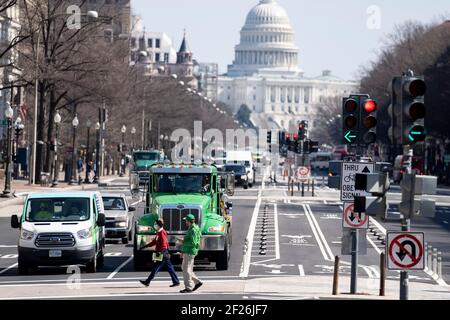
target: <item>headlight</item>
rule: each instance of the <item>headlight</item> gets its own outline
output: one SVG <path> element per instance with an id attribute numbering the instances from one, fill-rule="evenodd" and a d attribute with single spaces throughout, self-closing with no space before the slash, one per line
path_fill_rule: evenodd
<path id="1" fill-rule="evenodd" d="M 223 226 L 212 226 L 214 227 L 209 227 L 208 230 L 208 232 L 223 232 L 225 231 L 225 227 Z"/>
<path id="2" fill-rule="evenodd" d="M 126 227 L 127 226 L 127 222 L 119 222 L 115 224 L 119 227 Z"/>
<path id="3" fill-rule="evenodd" d="M 84 229 L 77 232 L 78 237 L 82 239 L 86 239 L 92 237 L 92 227 L 86 229 Z"/>
<path id="4" fill-rule="evenodd" d="M 244 175 L 242 176 L 241 177 L 242 180 L 246 180 L 249 178 L 245 175 Z"/>
<path id="5" fill-rule="evenodd" d="M 152 231 L 153 228 L 149 226 L 137 226 L 137 232 L 148 232 Z"/>
<path id="6" fill-rule="evenodd" d="M 23 229 L 22 229 L 20 234 L 20 238 L 23 240 L 30 240 L 34 237 L 34 233 L 30 231 Z"/>

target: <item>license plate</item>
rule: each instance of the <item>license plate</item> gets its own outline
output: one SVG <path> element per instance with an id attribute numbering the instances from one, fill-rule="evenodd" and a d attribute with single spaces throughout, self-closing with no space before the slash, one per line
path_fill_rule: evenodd
<path id="1" fill-rule="evenodd" d="M 58 257 L 62 257 L 62 251 L 60 250 L 49 250 L 49 257 L 54 258 Z"/>

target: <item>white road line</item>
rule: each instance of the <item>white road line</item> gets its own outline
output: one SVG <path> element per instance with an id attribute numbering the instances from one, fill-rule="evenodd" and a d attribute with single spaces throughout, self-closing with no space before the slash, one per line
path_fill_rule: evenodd
<path id="1" fill-rule="evenodd" d="M 131 261 L 133 260 L 133 255 L 128 258 L 130 259 L 128 259 L 119 266 L 115 269 L 117 270 L 115 270 L 105 279 L 109 279 L 108 280 L 113 278 L 123 267 Z"/>
<path id="2" fill-rule="evenodd" d="M 140 200 L 138 201 L 137 201 L 133 203 L 130 204 L 130 206 L 133 206 L 141 202 Z"/>
<path id="3" fill-rule="evenodd" d="M 380 272 L 379 272 L 377 267 L 373 266 L 370 266 L 369 269 L 371 269 L 376 279 L 377 277 L 379 280 L 380 276 Z"/>
<path id="4" fill-rule="evenodd" d="M 319 246 L 319 248 L 323 256 L 326 261 L 329 261 L 329 259 L 326 252 L 324 248 L 321 240 L 312 221 L 308 211 L 306 207 L 306 205 L 302 205 L 305 212 L 306 216 L 314 235 Z"/>
<path id="5" fill-rule="evenodd" d="M 0 274 L 2 274 L 15 267 L 18 266 L 18 263 L 16 263 L 12 265 L 1 271 L 0 270 Z"/>
<path id="6" fill-rule="evenodd" d="M 334 261 L 334 257 L 332 252 L 322 231 L 316 219 L 315 218 L 311 208 L 309 205 L 306 205 L 307 209 L 308 210 L 311 218 L 317 229 L 317 231 L 323 242 L 324 248 L 325 248 L 327 253 L 328 253 L 329 261 Z"/>
<path id="7" fill-rule="evenodd" d="M 17 245 L 0 245 L 0 248 L 17 248 Z"/>
<path id="8" fill-rule="evenodd" d="M 277 204 L 274 204 L 274 217 L 275 235 L 275 245 L 276 255 L 276 259 L 280 259 L 280 251 L 279 234 L 279 230 L 278 215 L 278 211 Z"/>
<path id="9" fill-rule="evenodd" d="M 243 258 L 240 275 L 239 276 L 244 278 L 248 276 L 250 267 L 251 259 L 251 255 L 253 247 L 253 240 L 255 232 L 257 222 L 258 214 L 260 209 L 261 201 L 262 190 L 263 184 L 258 193 L 258 197 L 255 206 L 249 228 L 248 233 L 246 238 L 248 242 L 247 246 L 247 250 Z M 263 180 L 263 182 L 265 178 L 265 174 Z"/>
<path id="10" fill-rule="evenodd" d="M 377 252 L 379 254 L 383 253 L 382 252 L 373 241 L 368 235 L 366 237 L 368 241 Z"/>
<path id="11" fill-rule="evenodd" d="M 323 202 L 326 206 L 327 204 L 327 200 L 324 199 Z"/>
<path id="12" fill-rule="evenodd" d="M 298 265 L 298 266 L 300 277 L 305 277 L 305 274 L 303 265 Z"/>
<path id="13" fill-rule="evenodd" d="M 367 274 L 369 277 L 370 278 L 374 278 L 374 276 L 372 272 L 372 268 L 371 270 L 369 267 L 362 265 L 360 265 Z"/>
<path id="14" fill-rule="evenodd" d="M 386 229 L 377 221 L 373 218 L 371 217 L 369 217 L 371 224 L 372 222 L 375 226 L 376 227 L 384 234 L 382 235 L 386 235 Z"/>

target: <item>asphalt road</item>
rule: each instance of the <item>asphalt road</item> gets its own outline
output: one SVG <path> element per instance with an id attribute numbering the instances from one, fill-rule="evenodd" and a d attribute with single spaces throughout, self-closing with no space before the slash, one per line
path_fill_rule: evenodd
<path id="1" fill-rule="evenodd" d="M 286 183 L 281 180 L 277 185 L 265 183 L 263 188 L 259 182 L 251 189 L 245 190 L 238 188 L 233 199 L 233 241 L 229 271 L 216 271 L 214 264 L 196 266 L 195 270 L 197 275 L 206 282 L 221 286 L 246 277 L 263 281 L 265 277 L 289 276 L 293 277 L 328 276 L 333 273 L 334 256 L 341 256 L 341 274 L 346 275 L 350 274 L 350 256 L 341 255 L 342 237 L 342 205 L 336 195 L 327 193 L 318 183 L 317 190 L 320 198 L 304 201 L 297 198 L 291 200 L 287 193 Z M 66 286 L 70 277 L 65 267 L 55 268 L 39 268 L 33 275 L 19 276 L 17 272 L 17 245 L 18 231 L 10 228 L 10 218 L 0 218 L 0 299 L 17 291 L 12 297 L 23 297 L 19 290 L 45 284 L 47 291 L 34 297 L 59 298 L 58 286 Z M 124 299 L 183 299 L 176 289 L 162 292 L 154 292 L 141 286 L 137 280 L 146 278 L 147 272 L 134 272 L 132 258 L 133 244 L 124 245 L 120 243 L 108 242 L 105 252 L 105 266 L 94 274 L 80 273 L 82 284 L 100 285 L 106 283 L 118 284 L 114 292 Z M 448 241 L 450 234 L 450 200 L 440 199 L 445 204 L 439 207 L 435 218 L 418 218 L 412 221 L 412 231 L 425 231 L 427 243 L 442 252 L 443 262 L 443 280 L 450 284 L 450 245 Z M 399 223 L 377 221 L 370 224 L 373 231 L 378 232 L 379 237 L 369 230 L 367 237 L 367 255 L 360 255 L 358 273 L 360 278 L 373 281 L 373 285 L 377 286 L 379 274 L 379 255 L 384 250 L 383 233 L 379 228 L 392 231 L 400 229 Z M 200 289 L 196 299 L 247 299 L 243 293 L 221 293 L 202 294 Z M 436 283 L 429 274 L 422 271 L 410 272 L 411 282 Z M 114 182 L 116 186 L 100 189 L 105 192 L 123 192 L 129 195 L 126 184 L 121 180 Z M 105 289 L 105 295 L 90 296 L 80 291 L 74 297 L 65 295 L 63 297 L 76 299 L 81 298 L 105 299 L 112 298 Z M 162 271 L 154 281 L 158 283 L 171 283 L 167 273 Z M 386 279 L 399 279 L 399 271 L 388 271 Z M 137 217 L 143 213 L 143 203 L 138 203 L 136 213 Z M 120 290 L 133 290 L 120 296 Z M 392 204 L 390 211 L 394 212 L 398 209 Z M 244 245 L 247 239 L 248 247 L 244 252 Z M 33 297 L 32 293 L 24 295 Z"/>

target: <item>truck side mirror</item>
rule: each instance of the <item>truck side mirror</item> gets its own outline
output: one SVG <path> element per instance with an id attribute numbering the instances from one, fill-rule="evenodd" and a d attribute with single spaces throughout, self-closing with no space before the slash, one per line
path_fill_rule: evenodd
<path id="1" fill-rule="evenodd" d="M 16 229 L 20 228 L 20 224 L 19 219 L 17 215 L 12 215 L 11 218 L 11 227 L 15 229 Z"/>
<path id="2" fill-rule="evenodd" d="M 129 207 L 128 210 L 130 212 L 136 211 L 136 208 L 134 207 Z"/>
<path id="3" fill-rule="evenodd" d="M 106 222 L 106 219 L 105 214 L 99 213 L 98 215 L 97 224 L 100 228 L 101 227 L 105 226 Z"/>

